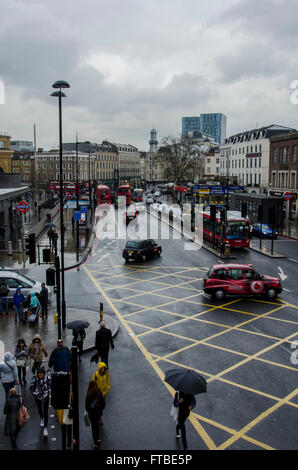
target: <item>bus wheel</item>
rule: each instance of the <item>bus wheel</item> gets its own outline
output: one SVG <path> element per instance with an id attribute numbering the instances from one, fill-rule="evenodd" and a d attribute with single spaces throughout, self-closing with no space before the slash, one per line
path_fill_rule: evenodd
<path id="1" fill-rule="evenodd" d="M 214 293 L 213 295 L 216 300 L 222 300 L 224 299 L 226 295 L 224 290 L 222 289 L 217 289 Z"/>

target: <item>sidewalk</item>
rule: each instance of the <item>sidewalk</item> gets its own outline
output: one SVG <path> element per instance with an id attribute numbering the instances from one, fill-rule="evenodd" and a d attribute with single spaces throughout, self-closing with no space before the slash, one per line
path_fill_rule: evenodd
<path id="1" fill-rule="evenodd" d="M 298 240 L 298 220 L 297 222 L 289 220 L 287 223 L 285 220 L 285 225 L 283 229 L 281 230 L 280 230 L 279 234 L 286 237 L 291 238 Z"/>
<path id="2" fill-rule="evenodd" d="M 52 305 L 49 309 L 48 317 L 44 319 L 40 317 L 36 325 L 32 326 L 14 321 L 14 313 L 11 308 L 8 316 L 5 314 L 0 315 L 0 339 L 4 340 L 5 344 L 5 350 L 14 353 L 16 343 L 19 338 L 23 338 L 28 346 L 36 332 L 40 334 L 50 353 L 55 348 L 58 337 L 58 325 L 54 324 L 54 314 L 56 311 L 56 295 L 52 294 Z M 84 342 L 84 351 L 88 351 L 94 348 L 95 340 L 95 332 L 99 327 L 99 321 L 100 317 L 99 312 L 83 309 L 67 308 L 67 322 L 74 320 L 84 319 L 90 323 L 89 327 L 86 331 L 86 338 Z M 76 264 L 75 240 L 71 220 L 70 212 L 65 218 L 66 233 L 65 234 L 65 268 Z M 13 269 L 23 269 L 25 265 L 28 269 L 28 258 L 25 254 L 26 264 L 24 264 L 23 253 L 13 252 L 13 256 L 9 256 L 6 251 L 0 251 L 0 265 Z M 107 328 L 111 329 L 113 337 L 117 334 L 119 325 L 116 320 L 109 315 L 109 311 L 107 309 L 103 317 Z M 86 239 L 84 245 L 82 244 L 79 255 L 80 257 L 79 261 L 82 261 L 91 248 L 93 238 L 91 234 L 89 242 Z M 72 344 L 72 331 L 65 328 L 62 332 L 62 337 L 66 346 L 71 348 Z M 27 223 L 26 230 L 34 229 L 34 223 L 40 223 L 39 218 L 34 216 L 27 217 Z M 37 243 L 43 246 L 48 244 L 47 230 L 46 230 Z M 59 214 L 52 220 L 57 226 L 56 230 L 60 235 L 59 222 Z M 60 252 L 59 241 L 58 239 L 58 252 Z M 46 263 L 45 268 L 51 266 Z M 44 209 L 48 213 L 48 209 Z"/>

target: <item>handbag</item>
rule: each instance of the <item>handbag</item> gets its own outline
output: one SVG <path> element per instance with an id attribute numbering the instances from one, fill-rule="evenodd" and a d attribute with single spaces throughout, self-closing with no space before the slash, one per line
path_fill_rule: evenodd
<path id="1" fill-rule="evenodd" d="M 90 426 L 90 421 L 89 416 L 86 410 L 84 412 L 84 422 L 86 426 Z"/>
<path id="2" fill-rule="evenodd" d="M 71 412 L 72 408 L 68 408 L 63 410 L 63 424 L 66 425 L 71 425 L 73 424 L 73 420 L 71 414 Z"/>
<path id="3" fill-rule="evenodd" d="M 16 362 L 17 367 L 26 367 L 26 360 L 22 359 L 17 359 Z"/>
<path id="4" fill-rule="evenodd" d="M 21 427 L 29 421 L 30 417 L 30 416 L 27 409 L 23 404 L 22 402 L 22 398 L 20 398 L 21 406 L 18 412 L 17 417 L 17 422 L 20 427 Z"/>
<path id="5" fill-rule="evenodd" d="M 175 423 L 179 422 L 178 421 L 178 407 L 176 407 L 173 405 L 172 405 L 170 413 L 170 417 L 171 415 Z"/>
<path id="6" fill-rule="evenodd" d="M 178 406 L 176 407 L 173 402 L 170 413 L 170 415 L 173 419 L 176 424 L 178 421 L 179 408 L 179 403 Z M 179 392 L 177 392 L 177 398 L 178 404 L 179 402 Z M 175 402 L 175 397 L 174 400 Z"/>

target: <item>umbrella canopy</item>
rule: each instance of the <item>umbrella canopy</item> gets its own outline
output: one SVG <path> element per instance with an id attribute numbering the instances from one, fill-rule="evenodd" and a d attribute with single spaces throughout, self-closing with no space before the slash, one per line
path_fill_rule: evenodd
<path id="1" fill-rule="evenodd" d="M 71 329 L 81 329 L 88 328 L 89 324 L 89 322 L 82 320 L 76 320 L 69 322 L 66 324 L 66 328 Z"/>
<path id="2" fill-rule="evenodd" d="M 200 393 L 207 392 L 207 383 L 205 379 L 200 375 L 194 371 L 187 369 L 172 369 L 167 371 L 166 371 L 164 380 L 176 390 L 189 394 L 194 395 Z"/>
<path id="3" fill-rule="evenodd" d="M 45 224 L 45 227 L 50 228 L 56 227 L 56 225 L 54 223 L 50 222 L 49 222 Z"/>

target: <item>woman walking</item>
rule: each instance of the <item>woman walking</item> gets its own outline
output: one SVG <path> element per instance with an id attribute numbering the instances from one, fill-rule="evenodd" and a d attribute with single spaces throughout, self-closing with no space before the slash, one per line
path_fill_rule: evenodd
<path id="1" fill-rule="evenodd" d="M 100 438 L 99 424 L 101 423 L 101 417 L 103 413 L 103 409 L 105 408 L 105 401 L 102 393 L 95 381 L 91 380 L 88 386 L 85 401 L 85 409 L 88 414 L 91 424 L 92 433 L 93 441 L 93 448 L 98 449 L 101 441 Z"/>
<path id="2" fill-rule="evenodd" d="M 105 363 L 104 362 L 100 362 L 99 361 L 97 370 L 93 375 L 91 380 L 95 382 L 96 382 L 97 387 L 101 390 L 103 396 L 105 397 L 109 391 L 110 389 L 110 377 L 108 369 Z"/>
<path id="3" fill-rule="evenodd" d="M 6 352 L 4 356 L 4 362 L 0 363 L 0 373 L 2 384 L 4 388 L 5 392 L 5 399 L 7 400 L 10 389 L 14 387 L 15 383 L 17 385 L 19 384 L 18 377 L 18 373 L 16 363 L 14 359 L 14 357 L 10 352 Z"/>
<path id="4" fill-rule="evenodd" d="M 30 306 L 31 312 L 32 314 L 36 314 L 39 307 L 40 307 L 40 303 L 37 297 L 35 292 L 32 292 L 30 295 Z"/>
<path id="5" fill-rule="evenodd" d="M 80 363 L 81 361 L 81 354 L 83 350 L 83 343 L 86 336 L 86 334 L 84 328 L 80 328 L 78 329 L 74 329 L 73 332 L 73 336 L 72 345 L 78 347 L 79 352 L 78 353 Z"/>
<path id="6" fill-rule="evenodd" d="M 39 334 L 35 334 L 32 341 L 29 345 L 28 350 L 28 358 L 32 364 L 32 372 L 33 374 L 38 370 L 41 365 L 42 361 L 44 357 L 48 357 L 48 352 L 46 347 Z"/>
<path id="7" fill-rule="evenodd" d="M 5 435 L 10 437 L 11 444 L 13 450 L 17 449 L 16 441 L 20 428 L 18 424 L 18 413 L 21 407 L 21 401 L 15 388 L 11 388 L 8 395 L 5 405 L 4 410 L 4 414 L 6 415 L 5 424 Z"/>
<path id="8" fill-rule="evenodd" d="M 34 398 L 38 409 L 39 414 L 41 419 L 40 426 L 44 428 L 43 432 L 43 436 L 46 437 L 48 436 L 47 424 L 48 424 L 49 395 L 50 393 L 51 381 L 50 376 L 46 373 L 44 368 L 40 367 L 36 376 L 33 377 L 30 387 L 30 391 Z"/>
<path id="9" fill-rule="evenodd" d="M 180 438 L 182 435 L 182 442 L 184 450 L 188 449 L 187 443 L 186 436 L 185 422 L 189 415 L 191 410 L 195 407 L 196 403 L 195 397 L 192 395 L 177 391 L 175 394 L 174 401 L 173 403 L 175 407 L 179 407 L 178 412 L 178 422 L 176 428 L 176 438 Z M 181 429 L 181 434 L 180 432 Z"/>
<path id="10" fill-rule="evenodd" d="M 18 376 L 20 385 L 26 385 L 26 370 L 28 355 L 28 347 L 27 347 L 24 339 L 19 339 L 19 340 L 16 347 L 15 352 L 16 363 L 18 371 Z M 22 376 L 23 374 L 23 378 L 22 380 Z"/>

